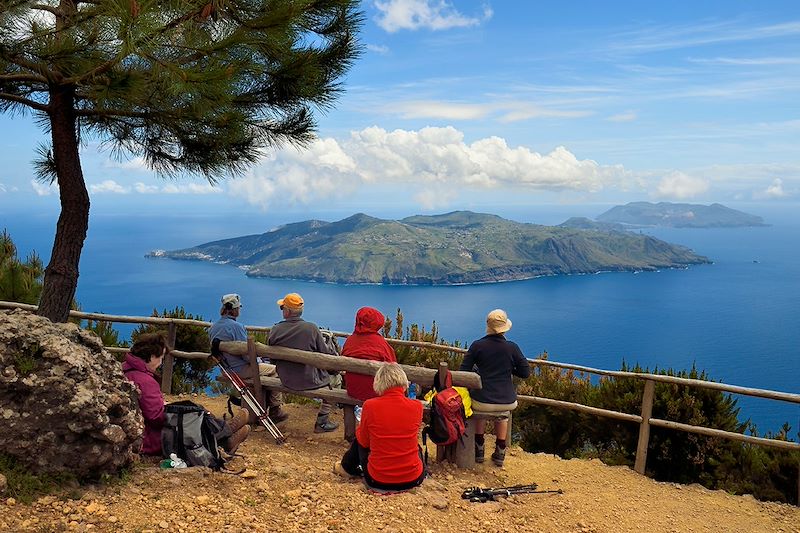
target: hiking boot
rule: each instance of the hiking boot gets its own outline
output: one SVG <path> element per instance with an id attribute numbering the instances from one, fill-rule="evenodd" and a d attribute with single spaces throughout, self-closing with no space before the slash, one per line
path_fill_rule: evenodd
<path id="1" fill-rule="evenodd" d="M 290 415 L 279 406 L 274 406 L 269 408 L 268 416 L 276 425 L 286 421 Z"/>
<path id="2" fill-rule="evenodd" d="M 229 426 L 232 434 L 236 433 L 238 431 L 247 424 L 249 416 L 249 412 L 244 409 L 236 409 L 235 415 L 231 418 L 226 421 Z"/>
<path id="3" fill-rule="evenodd" d="M 241 444 L 247 437 L 250 431 L 250 425 L 245 425 L 228 438 L 226 445 L 224 448 L 228 454 L 233 455 Z"/>
<path id="4" fill-rule="evenodd" d="M 359 479 L 361 476 L 351 474 L 344 469 L 340 462 L 336 462 L 333 468 L 333 472 L 337 475 L 345 479 L 350 480 Z"/>
<path id="5" fill-rule="evenodd" d="M 339 427 L 339 423 L 330 422 L 327 414 L 326 415 L 317 417 L 314 429 L 314 433 L 320 433 L 331 432 L 335 430 Z"/>
<path id="6" fill-rule="evenodd" d="M 478 463 L 483 463 L 484 461 L 485 449 L 485 445 L 476 443 L 475 446 L 475 462 Z"/>
<path id="7" fill-rule="evenodd" d="M 503 466 L 506 450 L 505 448 L 496 448 L 494 452 L 491 456 L 491 459 L 494 464 L 499 467 Z"/>

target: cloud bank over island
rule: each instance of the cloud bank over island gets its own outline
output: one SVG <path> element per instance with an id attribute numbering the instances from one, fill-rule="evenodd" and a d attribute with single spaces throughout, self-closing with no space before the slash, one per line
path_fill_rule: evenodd
<path id="1" fill-rule="evenodd" d="M 544 155 L 524 146 L 512 147 L 502 138 L 494 136 L 467 143 L 462 132 L 452 127 L 429 127 L 414 131 L 398 129 L 391 131 L 375 126 L 350 133 L 350 137 L 340 141 L 332 138 L 319 139 L 302 151 L 289 148 L 267 157 L 243 178 L 231 181 L 229 185 L 230 193 L 265 208 L 275 201 L 308 203 L 331 195 L 345 195 L 359 188 L 377 184 L 407 185 L 408 196 L 424 207 L 445 206 L 443 200 L 455 200 L 458 190 L 479 190 L 521 187 L 533 191 L 566 191 L 596 192 L 631 180 L 629 173 L 620 165 L 601 165 L 592 160 L 581 160 L 564 147 L 558 147 Z"/>

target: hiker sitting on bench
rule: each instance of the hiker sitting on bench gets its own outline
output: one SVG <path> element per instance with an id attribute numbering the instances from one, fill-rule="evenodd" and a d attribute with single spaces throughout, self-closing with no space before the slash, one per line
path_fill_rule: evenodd
<path id="1" fill-rule="evenodd" d="M 122 368 L 127 379 L 135 384 L 139 393 L 138 403 L 143 415 L 145 427 L 140 454 L 162 456 L 162 445 L 161 434 L 165 421 L 165 401 L 158 382 L 154 375 L 169 350 L 164 335 L 160 333 L 140 335 L 126 355 Z M 235 417 L 226 422 L 230 428 L 229 432 L 231 436 L 222 442 L 224 449 L 230 453 L 234 452 L 239 445 L 248 436 L 247 415 L 246 410 L 240 410 Z"/>
<path id="2" fill-rule="evenodd" d="M 374 389 L 378 397 L 367 400 L 363 405 L 361 422 L 356 431 L 356 439 L 345 453 L 340 463 L 334 464 L 334 472 L 341 476 L 351 478 L 362 477 L 367 488 L 376 493 L 389 493 L 405 491 L 422 484 L 427 474 L 423 465 L 421 449 L 418 443 L 418 435 L 422 421 L 423 407 L 421 402 L 407 398 L 408 380 L 400 365 L 388 362 L 377 371 L 374 381 Z"/>
<path id="3" fill-rule="evenodd" d="M 381 362 L 397 362 L 395 351 L 380 333 L 385 323 L 385 316 L 376 309 L 369 307 L 363 307 L 357 311 L 354 332 L 346 339 L 342 351 L 342 356 Z M 348 372 L 346 376 L 346 388 L 348 395 L 359 400 L 364 401 L 377 396 L 373 387 L 374 376 Z"/>
<path id="4" fill-rule="evenodd" d="M 238 294 L 227 294 L 221 297 L 222 305 L 220 311 L 220 318 L 209 328 L 209 338 L 224 341 L 247 341 L 248 337 L 245 327 L 237 321 L 243 306 Z M 278 424 L 287 420 L 290 416 L 282 409 L 283 399 L 281 392 L 264 390 L 264 403 L 269 409 L 268 414 L 274 423 Z M 231 369 L 245 379 L 253 378 L 255 373 L 251 367 L 250 363 L 246 357 L 222 352 L 222 356 Z M 258 363 L 258 376 L 277 377 L 275 365 L 264 363 Z M 241 406 L 241 399 L 237 394 L 231 396 L 231 403 Z"/>
<path id="5" fill-rule="evenodd" d="M 481 378 L 482 388 L 478 390 L 471 390 L 472 410 L 499 413 L 517 408 L 516 391 L 511 375 L 525 379 L 530 376 L 530 366 L 517 344 L 506 339 L 504 334 L 511 329 L 512 323 L 503 309 L 495 309 L 488 314 L 486 320 L 486 336 L 472 343 L 469 348 L 459 369 L 463 371 L 477 371 Z M 504 462 L 508 432 L 508 418 L 495 421 L 496 447 L 491 457 L 493 464 L 502 467 Z M 484 460 L 484 435 L 486 419 L 475 419 L 475 461 L 481 464 Z"/>

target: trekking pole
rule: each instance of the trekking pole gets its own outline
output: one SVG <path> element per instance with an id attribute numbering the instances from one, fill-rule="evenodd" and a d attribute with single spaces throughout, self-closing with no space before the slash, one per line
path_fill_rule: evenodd
<path id="1" fill-rule="evenodd" d="M 563 489 L 549 490 L 537 490 L 537 484 L 533 483 L 528 485 L 517 485 L 508 487 L 494 488 L 489 488 L 471 487 L 466 489 L 462 494 L 462 499 L 467 499 L 471 502 L 475 502 L 484 503 L 488 501 L 496 501 L 497 496 L 507 497 L 516 494 L 537 494 L 552 493 L 563 494 Z"/>
<path id="2" fill-rule="evenodd" d="M 219 339 L 214 339 L 212 343 L 212 352 L 211 357 L 214 362 L 219 365 L 221 370 L 250 408 L 255 414 L 259 422 L 266 428 L 277 444 L 282 444 L 286 442 L 286 438 L 268 414 L 253 395 L 247 385 L 237 373 L 231 370 L 229 365 L 220 354 L 219 349 Z M 256 379 L 258 379 L 258 373 L 256 372 Z"/>

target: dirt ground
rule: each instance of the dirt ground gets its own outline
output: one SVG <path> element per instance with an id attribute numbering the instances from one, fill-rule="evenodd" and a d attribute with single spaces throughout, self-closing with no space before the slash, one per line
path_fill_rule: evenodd
<path id="1" fill-rule="evenodd" d="M 246 473 L 238 476 L 201 469 L 165 470 L 143 463 L 136 465 L 128 482 L 84 489 L 79 500 L 57 495 L 43 497 L 29 506 L 9 500 L 0 500 L 0 531 L 17 532 L 85 531 L 146 532 L 258 532 L 279 531 L 313 533 L 330 531 L 399 533 L 404 532 L 424 533 L 452 531 L 521 532 L 713 532 L 800 532 L 800 507 L 760 502 L 748 496 L 736 496 L 695 486 L 655 482 L 624 467 L 609 467 L 596 460 L 563 460 L 552 455 L 526 453 L 517 448 L 510 449 L 503 469 L 485 463 L 472 471 L 460 471 L 445 463 L 430 465 L 435 482 L 401 495 L 377 496 L 366 493 L 360 482 L 343 480 L 331 470 L 346 448 L 342 431 L 319 435 L 313 433 L 314 406 L 287 405 L 291 417 L 284 430 L 290 442 L 277 447 L 265 431 L 253 433 L 239 450 L 245 456 L 230 463 L 233 468 L 247 467 Z M 562 489 L 564 494 L 534 494 L 513 496 L 498 502 L 470 503 L 459 496 L 469 486 L 492 487 L 534 483 L 541 489 Z M 220 415 L 224 408 L 222 400 L 204 398 L 192 398 Z M 493 450 L 492 438 L 487 436 L 487 450 Z M 341 422 L 342 414 L 338 411 L 335 419 Z"/>

